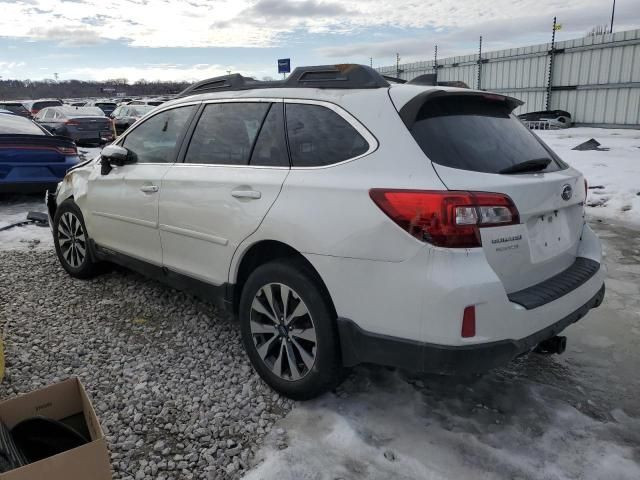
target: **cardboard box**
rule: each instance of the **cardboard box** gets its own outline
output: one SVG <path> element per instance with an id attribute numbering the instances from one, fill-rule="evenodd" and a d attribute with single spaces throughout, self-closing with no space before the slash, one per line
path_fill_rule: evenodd
<path id="1" fill-rule="evenodd" d="M 112 480 L 112 475 L 107 444 L 91 403 L 84 388 L 76 377 L 30 393 L 18 396 L 0 403 L 0 418 L 10 429 L 19 422 L 29 417 L 42 416 L 58 420 L 70 419 L 76 416 L 85 423 L 91 441 L 82 446 L 5 473 L 0 473 L 0 480 Z"/>

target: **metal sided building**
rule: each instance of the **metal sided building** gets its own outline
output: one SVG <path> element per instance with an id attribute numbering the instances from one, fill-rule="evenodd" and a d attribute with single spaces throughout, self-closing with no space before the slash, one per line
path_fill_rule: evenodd
<path id="1" fill-rule="evenodd" d="M 557 42 L 552 56 L 550 43 L 483 53 L 480 60 L 478 54 L 438 59 L 437 77 L 439 81 L 461 80 L 471 87 L 506 94 L 523 100 L 525 104 L 516 110 L 517 114 L 547 109 L 547 96 L 550 95 L 549 110 L 566 110 L 571 114 L 575 123 L 585 125 L 630 128 L 640 128 L 640 29 L 626 31 Z M 434 60 L 378 68 L 381 73 L 409 80 L 419 75 L 434 72 Z M 550 91 L 549 87 L 549 69 L 551 56 L 553 60 Z"/>

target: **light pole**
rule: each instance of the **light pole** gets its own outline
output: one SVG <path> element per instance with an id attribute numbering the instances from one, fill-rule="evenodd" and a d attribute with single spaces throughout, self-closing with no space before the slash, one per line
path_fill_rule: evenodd
<path id="1" fill-rule="evenodd" d="M 608 33 L 613 33 L 614 18 L 615 12 L 615 0 L 613 0 L 612 10 L 611 19 L 610 32 Z"/>

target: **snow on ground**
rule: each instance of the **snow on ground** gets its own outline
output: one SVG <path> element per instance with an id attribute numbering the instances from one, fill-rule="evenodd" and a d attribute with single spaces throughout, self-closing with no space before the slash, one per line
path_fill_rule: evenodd
<path id="1" fill-rule="evenodd" d="M 640 226 L 640 130 L 588 128 L 579 127 L 565 130 L 544 131 L 536 132 L 565 161 L 586 175 L 590 188 L 587 201 L 587 211 L 592 216 L 614 220 L 632 226 Z M 571 149 L 592 137 L 602 144 L 600 148 L 608 148 L 608 151 L 575 151 Z"/>
<path id="2" fill-rule="evenodd" d="M 300 404 L 275 426 L 261 452 L 262 464 L 245 476 L 245 480 L 307 480 L 468 479 L 640 479 L 640 466 L 637 461 L 640 420 L 628 416 L 621 410 L 613 411 L 610 421 L 601 422 L 583 413 L 571 405 L 555 399 L 554 387 L 541 385 L 522 377 L 520 373 L 504 371 L 470 382 L 432 378 L 428 380 L 408 381 L 400 374 L 373 367 L 360 367 L 337 394 L 328 394 L 317 400 Z"/>
<path id="3" fill-rule="evenodd" d="M 38 226 L 30 223 L 30 225 L 18 226 L 5 231 L 0 231 L 0 250 L 28 249 L 33 248 L 52 248 L 53 244 L 51 233 L 48 227 Z M 40 195 L 26 196 L 0 196 L 0 228 L 19 222 L 26 220 L 26 215 L 30 211 L 46 212 L 44 201 L 44 194 Z"/>
<path id="4" fill-rule="evenodd" d="M 50 228 L 30 224 L 16 227 L 0 232 L 0 250 L 27 249 L 43 249 L 54 248 Z M 44 192 L 32 195 L 20 195 L 16 194 L 0 195 L 0 228 L 26 220 L 28 211 L 46 212 L 44 200 Z M 93 158 L 100 152 L 101 148 L 80 148 L 79 151 L 81 160 Z"/>

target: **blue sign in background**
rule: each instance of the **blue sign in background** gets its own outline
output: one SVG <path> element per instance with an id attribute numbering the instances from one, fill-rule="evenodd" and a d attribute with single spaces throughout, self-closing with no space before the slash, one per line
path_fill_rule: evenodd
<path id="1" fill-rule="evenodd" d="M 286 59 L 278 59 L 278 73 L 290 73 L 290 59 L 288 58 Z"/>

